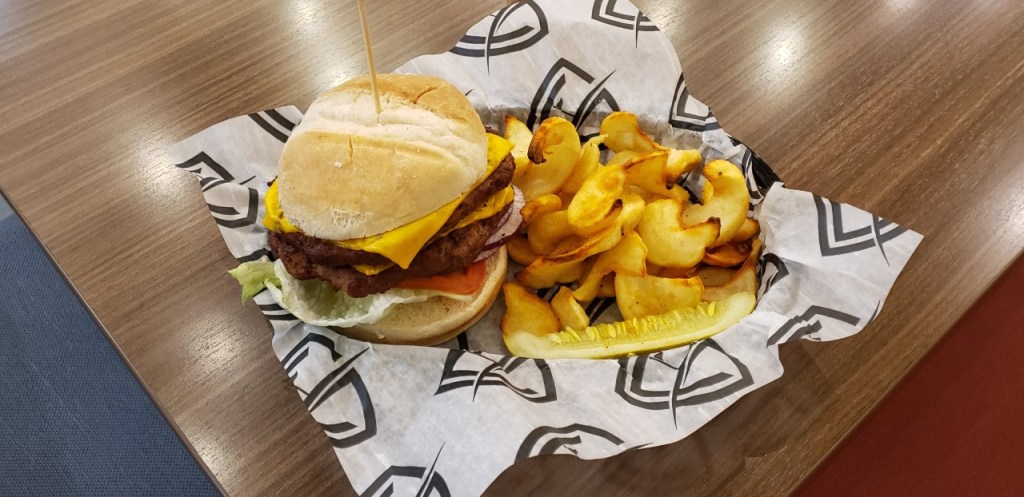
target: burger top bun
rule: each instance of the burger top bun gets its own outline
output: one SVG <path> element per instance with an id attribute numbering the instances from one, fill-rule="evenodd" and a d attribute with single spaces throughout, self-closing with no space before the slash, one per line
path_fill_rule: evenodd
<path id="1" fill-rule="evenodd" d="M 414 75 L 387 74 L 378 76 L 382 113 L 376 113 L 368 77 L 358 77 L 326 92 L 314 101 L 284 147 L 280 162 L 278 181 L 280 204 L 289 221 L 310 236 L 330 240 L 357 239 L 386 232 L 422 217 L 454 200 L 485 176 L 487 165 L 487 137 L 480 119 L 465 96 L 450 83 L 437 78 Z"/>

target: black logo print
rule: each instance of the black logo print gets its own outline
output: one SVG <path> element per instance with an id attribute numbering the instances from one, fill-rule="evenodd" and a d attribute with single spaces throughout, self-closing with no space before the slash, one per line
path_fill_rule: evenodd
<path id="1" fill-rule="evenodd" d="M 237 188 L 245 188 L 247 197 L 245 212 L 237 210 L 234 206 L 223 206 L 207 203 L 208 208 L 218 225 L 228 228 L 240 228 L 250 226 L 255 224 L 258 214 L 258 210 L 260 201 L 259 194 L 255 189 L 241 186 L 233 183 L 222 183 L 211 187 L 210 189 L 218 189 L 232 191 L 238 191 Z"/>
<path id="2" fill-rule="evenodd" d="M 790 274 L 784 262 L 775 253 L 764 252 L 759 261 L 758 272 L 758 280 L 760 283 L 758 286 L 758 300 L 776 284 Z"/>
<path id="3" fill-rule="evenodd" d="M 277 111 L 272 109 L 266 111 L 249 114 L 248 117 L 267 133 L 282 143 L 286 142 L 296 124 L 291 122 Z"/>
<path id="4" fill-rule="evenodd" d="M 205 192 L 217 186 L 227 183 L 235 183 L 243 185 L 255 178 L 255 176 L 243 181 L 237 182 L 234 177 L 227 169 L 204 152 L 199 152 L 198 154 L 184 162 L 174 165 L 177 167 L 193 174 L 199 178 L 202 191 Z"/>
<path id="5" fill-rule="evenodd" d="M 706 339 L 686 347 L 685 354 L 660 352 L 652 354 L 619 359 L 620 368 L 615 385 L 615 392 L 628 403 L 647 410 L 671 410 L 673 422 L 678 428 L 677 411 L 679 407 L 697 405 L 723 399 L 753 385 L 754 381 L 748 367 L 734 357 L 728 354 L 712 339 Z M 696 378 L 691 374 L 697 360 L 706 361 L 715 361 L 718 371 L 702 378 Z M 679 358 L 678 362 L 668 359 L 668 354 Z"/>
<path id="6" fill-rule="evenodd" d="M 413 466 L 392 466 L 386 470 L 362 493 L 360 497 L 389 497 L 393 495 L 414 495 L 418 497 L 450 497 L 451 493 L 445 480 L 435 469 L 441 452 L 440 450 L 429 468 Z"/>
<path id="7" fill-rule="evenodd" d="M 563 427 L 540 427 L 532 431 L 524 440 L 517 452 L 515 462 L 535 456 L 553 454 L 565 454 L 578 455 L 580 446 L 592 447 L 596 445 L 600 447 L 618 448 L 626 442 L 606 430 L 578 423 Z"/>
<path id="8" fill-rule="evenodd" d="M 817 195 L 813 195 L 818 217 L 818 233 L 821 255 L 825 257 L 855 252 L 877 247 L 888 265 L 888 259 L 884 249 L 885 244 L 908 230 L 872 214 L 872 224 L 845 232 L 842 205 L 823 198 Z M 831 214 L 832 225 L 829 224 L 829 214 Z"/>
<path id="9" fill-rule="evenodd" d="M 854 316 L 838 310 L 812 304 L 803 314 L 792 318 L 777 330 L 768 340 L 768 345 L 775 345 L 781 342 L 793 341 L 815 333 L 821 330 L 822 326 L 818 320 L 810 321 L 811 319 L 819 316 L 834 319 L 852 325 L 858 324 L 860 319 Z"/>
<path id="10" fill-rule="evenodd" d="M 749 148 L 744 145 L 745 150 L 741 164 L 741 169 L 744 175 L 751 200 L 751 208 L 761 202 L 773 184 L 779 181 L 779 178 L 766 162 Z"/>
<path id="11" fill-rule="evenodd" d="M 638 39 L 640 31 L 658 31 L 657 26 L 638 9 L 629 2 L 622 2 L 626 5 L 620 7 L 618 0 L 596 0 L 593 6 L 591 17 L 597 21 L 612 26 L 630 30 L 634 32 L 635 47 L 638 43 Z"/>
<path id="12" fill-rule="evenodd" d="M 239 263 L 243 263 L 248 262 L 255 261 L 265 257 L 272 261 L 276 259 L 270 250 L 266 248 L 261 248 L 243 256 L 238 257 L 237 259 Z"/>
<path id="13" fill-rule="evenodd" d="M 541 8 L 533 0 L 519 1 L 494 13 L 492 22 L 485 36 L 469 34 L 464 35 L 450 52 L 458 55 L 485 59 L 487 68 L 489 73 L 490 57 L 521 51 L 537 43 L 549 33 L 547 20 Z M 511 31 L 501 32 L 502 25 L 518 12 L 527 16 L 521 21 L 522 26 Z"/>
<path id="14" fill-rule="evenodd" d="M 534 403 L 547 403 L 557 399 L 552 373 L 544 360 L 505 356 L 497 360 L 480 354 L 463 350 L 450 350 L 446 359 L 438 388 L 435 395 L 463 388 L 471 388 L 474 401 L 480 388 L 498 386 L 506 388 Z"/>
<path id="15" fill-rule="evenodd" d="M 706 129 L 707 121 L 711 114 L 710 109 L 705 105 L 691 96 L 686 86 L 683 74 L 680 74 L 676 87 L 670 110 L 669 118 L 669 122 L 673 127 L 698 132 L 702 132 Z"/>
<path id="16" fill-rule="evenodd" d="M 267 304 L 258 304 L 258 307 L 265 316 L 271 321 L 293 321 L 298 319 L 286 310 L 276 303 L 269 303 Z"/>
<path id="17" fill-rule="evenodd" d="M 314 417 L 324 430 L 335 447 L 344 448 L 356 445 L 373 437 L 377 431 L 375 412 L 371 398 L 364 382 L 353 364 L 360 356 L 371 349 L 367 348 L 354 355 L 322 378 L 304 397 L 304 403 L 311 414 L 316 412 L 327 400 L 337 395 L 348 395 L 348 400 L 344 405 L 359 406 L 359 412 L 355 417 L 345 418 L 341 410 L 333 409 Z M 318 334 L 309 334 L 281 360 L 289 373 L 309 354 L 309 345 L 318 344 L 327 348 L 335 362 L 342 357 L 334 350 L 334 342 L 328 338 Z M 341 415 L 342 419 L 330 419 Z M 293 382 L 296 377 L 292 375 Z"/>
<path id="18" fill-rule="evenodd" d="M 549 70 L 533 98 L 526 124 L 531 128 L 551 115 L 551 110 L 555 108 L 572 117 L 571 121 L 578 128 L 584 124 L 602 101 L 613 111 L 619 110 L 618 104 L 605 85 L 614 72 L 607 74 L 603 79 L 599 80 L 578 66 L 563 58 L 558 60 Z M 586 95 L 575 109 L 567 109 L 564 102 L 565 95 L 579 92 Z"/>

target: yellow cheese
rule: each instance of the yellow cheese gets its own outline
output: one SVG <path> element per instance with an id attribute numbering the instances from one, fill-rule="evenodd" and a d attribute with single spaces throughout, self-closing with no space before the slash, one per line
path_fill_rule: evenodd
<path id="1" fill-rule="evenodd" d="M 264 226 L 271 231 L 281 233 L 291 233 L 300 231 L 285 218 L 278 197 L 278 186 L 276 180 L 270 186 L 265 197 L 265 206 L 266 214 L 263 220 Z"/>
<path id="2" fill-rule="evenodd" d="M 499 136 L 488 134 L 488 146 L 487 169 L 480 181 L 460 196 L 431 213 L 417 220 L 385 233 L 364 238 L 334 242 L 337 246 L 383 255 L 405 270 L 419 251 L 440 229 L 470 192 L 492 173 L 512 149 L 512 144 Z M 268 190 L 266 203 L 267 216 L 264 220 L 264 225 L 272 231 L 289 232 L 285 229 L 298 230 L 286 220 L 276 197 L 277 189 L 273 186 Z M 504 189 L 471 215 L 487 207 L 496 212 L 491 200 L 500 195 L 508 196 Z M 366 271 L 375 271 L 377 267 L 365 267 Z M 508 203 L 500 205 L 499 209 Z"/>
<path id="3" fill-rule="evenodd" d="M 500 212 L 504 207 L 512 202 L 514 198 L 514 189 L 510 186 L 491 196 L 485 203 L 459 221 L 452 231 L 466 227 L 475 222 L 490 218 Z"/>
<path id="4" fill-rule="evenodd" d="M 395 265 L 394 263 L 389 263 L 378 265 L 364 264 L 352 265 L 352 267 L 363 274 L 372 276 L 380 273 L 386 270 Z"/>

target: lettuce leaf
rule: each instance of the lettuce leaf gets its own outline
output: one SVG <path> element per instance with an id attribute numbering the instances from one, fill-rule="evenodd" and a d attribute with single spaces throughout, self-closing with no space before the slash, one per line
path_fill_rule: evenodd
<path id="1" fill-rule="evenodd" d="M 232 276 L 242 287 L 242 303 L 252 298 L 263 290 L 269 283 L 276 286 L 280 286 L 281 284 L 275 272 L 274 263 L 264 258 L 260 260 L 243 263 L 234 269 L 228 271 L 228 274 Z"/>
<path id="2" fill-rule="evenodd" d="M 396 305 L 424 301 L 430 298 L 440 296 L 462 301 L 471 301 L 474 295 L 462 295 L 432 290 L 392 289 L 386 292 L 359 298 L 352 298 L 344 292 L 336 292 L 327 282 L 317 279 L 301 281 L 293 278 L 287 271 L 282 262 L 257 261 L 245 263 L 229 272 L 242 286 L 244 300 L 250 298 L 266 288 L 277 303 L 300 320 L 311 325 L 345 327 L 374 323 L 384 317 L 389 309 Z"/>

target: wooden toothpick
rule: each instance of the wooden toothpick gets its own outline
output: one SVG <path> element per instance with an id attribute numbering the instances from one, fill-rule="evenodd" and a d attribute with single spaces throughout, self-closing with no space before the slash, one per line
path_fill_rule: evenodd
<path id="1" fill-rule="evenodd" d="M 374 98 L 376 114 L 380 115 L 381 111 L 380 95 L 378 91 L 376 70 L 368 25 L 366 10 L 365 0 L 357 0 L 359 11 L 365 48 L 371 84 L 371 90 Z"/>

